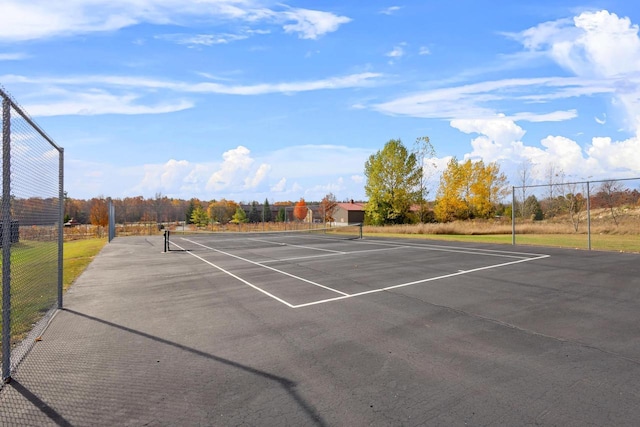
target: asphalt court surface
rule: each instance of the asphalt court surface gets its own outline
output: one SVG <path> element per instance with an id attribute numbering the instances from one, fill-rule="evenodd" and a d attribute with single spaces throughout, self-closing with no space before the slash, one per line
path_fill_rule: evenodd
<path id="1" fill-rule="evenodd" d="M 163 236 L 119 237 L 107 245 L 65 295 L 64 305 L 15 371 L 12 382 L 0 389 L 0 425 L 149 426 L 199 425 L 224 426 L 440 426 L 487 425 L 637 426 L 640 413 L 640 255 L 519 246 L 453 243 L 410 239 L 366 239 L 353 241 L 274 240 L 221 242 L 206 236 L 172 235 L 175 250 L 163 254 Z"/>
<path id="2" fill-rule="evenodd" d="M 476 272 L 502 268 L 510 265 L 534 261 L 548 257 L 546 254 L 431 244 L 427 242 L 362 239 L 347 240 L 332 237 L 288 235 L 263 237 L 239 237 L 228 239 L 214 234 L 183 237 L 175 236 L 171 238 L 171 248 L 186 252 L 214 268 L 228 275 L 292 308 L 299 308 L 412 286 Z"/>

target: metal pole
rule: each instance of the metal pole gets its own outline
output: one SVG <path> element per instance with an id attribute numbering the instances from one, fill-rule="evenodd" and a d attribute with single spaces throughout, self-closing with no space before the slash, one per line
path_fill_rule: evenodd
<path id="1" fill-rule="evenodd" d="M 63 309 L 63 260 L 64 226 L 64 202 L 65 204 L 64 195 L 64 150 L 60 147 L 59 154 L 59 193 L 60 207 L 59 206 L 58 242 L 58 309 Z"/>
<path id="2" fill-rule="evenodd" d="M 591 225 L 590 204 L 590 184 L 588 180 L 586 184 L 587 186 L 587 217 L 588 239 L 588 250 L 592 250 L 591 241 Z"/>
<path id="3" fill-rule="evenodd" d="M 11 146 L 10 135 L 10 104 L 8 99 L 3 96 L 2 107 L 2 169 L 3 173 L 2 180 L 2 199 L 1 203 L 2 227 L 2 316 L 3 323 L 2 330 L 2 381 L 6 383 L 10 381 L 11 327 L 11 297 L 10 299 L 11 284 L 11 183 L 10 179 L 11 175 L 10 164 L 11 166 L 10 150 Z"/>
<path id="4" fill-rule="evenodd" d="M 512 187 L 512 245 L 516 245 L 516 233 L 515 212 L 515 187 L 516 186 Z"/>

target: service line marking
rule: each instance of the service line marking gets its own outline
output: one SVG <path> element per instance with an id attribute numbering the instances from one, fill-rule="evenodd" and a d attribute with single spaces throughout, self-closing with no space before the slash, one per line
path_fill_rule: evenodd
<path id="1" fill-rule="evenodd" d="M 320 248 L 313 247 L 300 245 L 291 244 L 282 242 L 276 242 L 267 240 L 253 238 L 248 240 L 254 241 L 272 244 L 276 246 L 285 246 L 301 248 L 313 250 L 318 251 L 330 252 L 336 254 L 345 254 L 345 252 Z"/>
<path id="2" fill-rule="evenodd" d="M 301 260 L 318 258 L 325 257 L 336 256 L 341 255 L 346 256 L 354 254 L 373 252 L 387 251 L 399 249 L 403 249 L 406 247 L 399 246 L 395 246 L 390 248 L 370 249 L 366 250 L 350 251 L 334 253 L 330 254 L 314 255 L 295 257 L 269 260 L 258 262 L 258 264 L 262 264 L 282 262 Z"/>

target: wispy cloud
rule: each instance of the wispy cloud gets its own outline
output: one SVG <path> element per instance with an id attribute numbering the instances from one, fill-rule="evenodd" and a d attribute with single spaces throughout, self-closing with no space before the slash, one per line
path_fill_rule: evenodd
<path id="1" fill-rule="evenodd" d="M 210 46 L 218 44 L 227 44 L 231 42 L 246 39 L 250 36 L 247 35 L 231 34 L 166 34 L 155 36 L 156 39 L 169 41 L 178 44 L 193 46 Z"/>
<path id="2" fill-rule="evenodd" d="M 161 114 L 179 111 L 191 108 L 195 105 L 189 100 L 178 100 L 168 103 L 163 102 L 148 104 L 143 103 L 140 96 L 131 94 L 121 95 L 116 95 L 100 90 L 85 92 L 65 92 L 59 91 L 57 95 L 44 102 L 35 102 L 26 104 L 25 109 L 33 116 L 87 115 L 117 114 L 128 115 L 151 114 Z"/>
<path id="3" fill-rule="evenodd" d="M 144 95 L 153 94 L 156 100 L 162 90 L 187 94 L 222 94 L 244 96 L 255 96 L 271 94 L 287 94 L 323 90 L 333 90 L 366 87 L 376 84 L 383 74 L 366 72 L 309 81 L 253 84 L 254 85 L 232 85 L 215 82 L 182 82 L 132 76 L 110 76 L 32 77 L 13 75 L 0 76 L 0 80 L 6 84 L 25 85 L 41 89 L 33 91 L 32 100 L 25 100 L 25 107 L 34 116 L 66 115 L 73 114 L 85 115 L 108 114 L 154 114 L 178 111 L 193 107 L 194 103 L 190 100 L 175 100 L 175 95 L 167 96 L 170 102 L 148 104 Z"/>
<path id="4" fill-rule="evenodd" d="M 532 95 L 541 103 L 546 97 L 565 98 L 598 93 L 603 90 L 610 91 L 614 88 L 592 88 L 589 81 L 573 78 L 532 78 L 530 79 L 509 79 L 449 87 L 420 92 L 371 106 L 376 110 L 386 114 L 441 119 L 492 119 L 505 112 L 495 105 L 509 101 L 512 109 L 519 104 L 523 108 L 530 104 Z M 575 118 L 575 110 L 571 111 L 534 113 L 523 111 L 512 111 L 510 116 L 519 120 L 536 121 L 550 120 L 555 121 Z M 546 91 L 541 94 L 541 88 Z"/>
<path id="5" fill-rule="evenodd" d="M 387 57 L 394 58 L 399 58 L 405 55 L 405 51 L 404 48 L 406 45 L 406 43 L 401 43 L 397 45 L 392 49 L 392 50 L 387 53 L 386 54 Z"/>
<path id="6" fill-rule="evenodd" d="M 392 15 L 398 11 L 402 9 L 402 7 L 400 6 L 392 6 L 384 9 L 380 10 L 380 14 L 388 15 Z"/>
<path id="7" fill-rule="evenodd" d="M 323 11 L 289 7 L 283 4 L 273 9 L 263 7 L 261 3 L 255 0 L 209 0 L 194 2 L 187 2 L 179 0 L 94 0 L 90 2 L 79 0 L 68 0 L 62 4 L 45 0 L 33 0 L 26 2 L 19 0 L 3 0 L 2 8 L 3 12 L 0 16 L 0 41 L 17 41 L 34 40 L 53 37 L 65 37 L 89 33 L 113 31 L 143 23 L 159 25 L 177 24 L 183 25 L 187 22 L 215 22 L 219 24 L 226 22 L 240 22 L 248 26 L 253 26 L 254 34 L 267 31 L 264 26 L 280 25 L 286 33 L 292 33 L 306 39 L 314 39 L 337 30 L 341 25 L 351 22 L 350 18 Z"/>
<path id="8" fill-rule="evenodd" d="M 29 55 L 28 55 L 24 53 L 0 53 L 0 61 L 16 61 L 23 60 L 29 58 Z"/>

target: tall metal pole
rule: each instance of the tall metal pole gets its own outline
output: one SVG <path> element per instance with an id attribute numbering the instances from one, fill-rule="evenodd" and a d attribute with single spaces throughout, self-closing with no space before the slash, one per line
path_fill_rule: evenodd
<path id="1" fill-rule="evenodd" d="M 11 184 L 10 180 L 11 172 L 10 167 L 11 163 L 10 124 L 10 112 L 11 106 L 9 100 L 3 96 L 2 105 L 2 198 L 1 204 L 2 226 L 2 322 L 2 382 L 10 382 L 11 328 L 11 300 L 10 296 L 11 292 L 11 227 L 12 223 L 11 218 Z"/>
<path id="2" fill-rule="evenodd" d="M 516 245 L 516 228 L 515 217 L 516 219 L 515 213 L 516 209 L 515 208 L 515 200 L 516 202 L 515 195 L 515 186 L 513 186 L 512 189 L 512 245 Z"/>
<path id="3" fill-rule="evenodd" d="M 587 188 L 587 217 L 588 239 L 588 250 L 592 250 L 591 241 L 591 220 L 590 209 L 591 211 L 590 204 L 590 184 L 588 180 L 586 184 Z"/>
<path id="4" fill-rule="evenodd" d="M 58 232 L 58 309 L 63 309 L 63 261 L 64 223 L 64 210 L 65 206 L 64 193 L 64 151 L 61 147 L 59 150 L 59 198 L 60 204 L 59 209 Z"/>

